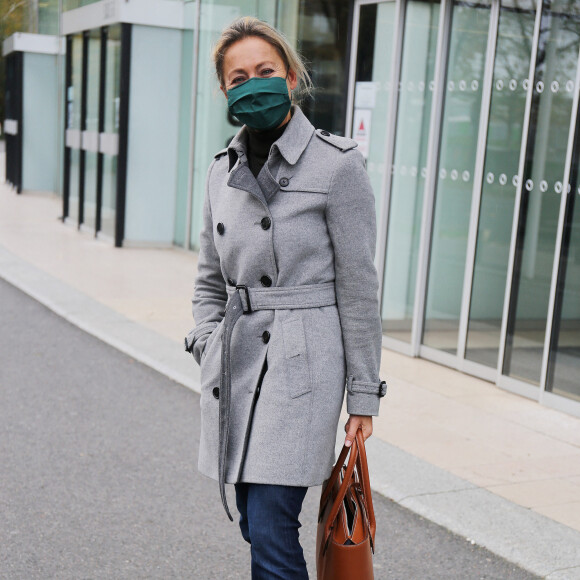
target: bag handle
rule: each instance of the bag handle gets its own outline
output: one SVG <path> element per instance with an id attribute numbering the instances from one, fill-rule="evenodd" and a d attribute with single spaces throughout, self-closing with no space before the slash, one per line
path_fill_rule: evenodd
<path id="1" fill-rule="evenodd" d="M 325 526 L 324 535 L 324 545 L 326 550 L 330 536 L 331 529 L 346 494 L 347 489 L 356 466 L 359 477 L 363 490 L 372 550 L 374 554 L 376 524 L 370 482 L 366 452 L 362 430 L 360 427 L 356 432 L 356 437 L 350 448 L 344 446 L 336 463 L 322 495 L 320 504 L 319 521 L 321 520 L 323 512 L 335 483 L 343 467 L 346 456 L 350 452 L 348 464 L 341 484 Z"/>
<path id="2" fill-rule="evenodd" d="M 350 448 L 344 446 L 339 458 L 344 460 L 345 452 L 350 451 L 349 461 L 341 484 L 333 503 L 331 510 L 326 522 L 324 532 L 324 551 L 326 550 L 330 538 L 331 530 L 345 496 L 348 487 L 355 468 L 356 462 L 358 455 L 358 446 L 354 440 Z M 338 461 L 327 484 L 327 489 L 332 488 L 342 467 L 342 462 Z M 338 465 L 338 471 L 336 468 Z"/>
<path id="3" fill-rule="evenodd" d="M 370 484 L 367 458 L 362 429 L 357 430 L 356 438 L 358 445 L 358 470 L 359 478 L 363 487 L 364 496 L 366 503 L 368 519 L 369 519 L 369 528 L 371 539 L 371 545 L 374 554 L 374 550 L 376 527 L 376 523 Z"/>
<path id="4" fill-rule="evenodd" d="M 320 522 L 321 520 L 324 509 L 329 499 L 335 481 L 337 481 L 345 460 L 350 448 L 343 446 L 343 447 L 324 489 L 321 497 L 318 521 Z"/>

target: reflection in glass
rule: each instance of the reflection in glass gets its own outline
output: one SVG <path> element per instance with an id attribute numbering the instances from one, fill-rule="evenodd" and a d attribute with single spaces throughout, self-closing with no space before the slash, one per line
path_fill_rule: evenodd
<path id="1" fill-rule="evenodd" d="M 471 4 L 455 2 L 453 11 L 443 119 L 429 269 L 423 343 L 452 353 L 456 353 L 462 296 L 467 242 L 478 137 L 478 132 L 485 61 L 490 14 L 490 5 L 485 3 Z"/>
<path id="2" fill-rule="evenodd" d="M 510 307 L 503 373 L 539 385 L 558 217 L 574 86 L 580 41 L 580 20 L 578 16 L 578 4 L 573 0 L 558 0 L 544 3 L 539 43 L 523 181 L 522 195 Z"/>
<path id="3" fill-rule="evenodd" d="M 100 50 L 101 44 L 100 29 L 90 30 L 88 42 L 87 77 L 87 89 L 85 133 L 89 138 L 92 145 L 97 145 L 99 108 L 100 59 Z M 96 199 L 97 177 L 97 150 L 85 149 L 84 184 L 84 214 L 83 224 L 94 231 L 96 224 Z"/>
<path id="4" fill-rule="evenodd" d="M 72 38 L 71 75 L 71 85 L 67 87 L 67 129 L 71 129 L 80 133 L 81 121 L 82 75 L 82 53 L 83 41 L 82 34 L 77 34 Z M 78 223 L 79 209 L 79 172 L 80 150 L 76 144 L 70 151 L 69 199 L 68 217 Z"/>
<path id="5" fill-rule="evenodd" d="M 520 150 L 527 92 L 525 88 L 529 71 L 535 15 L 535 2 L 531 0 L 520 1 L 518 10 L 502 7 L 500 13 L 484 168 L 468 329 L 466 355 L 467 359 L 492 367 L 497 366 L 514 206 L 516 192 Z"/>
<path id="6" fill-rule="evenodd" d="M 421 215 L 426 171 L 427 149 L 429 130 L 440 4 L 434 1 L 427 2 L 411 0 L 407 5 L 400 80 L 396 138 L 393 164 L 382 305 L 383 330 L 386 334 L 406 342 L 410 342 L 417 266 L 417 257 L 420 237 Z"/>
<path id="7" fill-rule="evenodd" d="M 104 133 L 108 135 L 118 135 L 119 125 L 120 77 L 121 25 L 117 24 L 109 27 L 107 36 L 105 82 L 104 125 Z M 117 164 L 117 155 L 103 154 L 102 204 L 101 209 L 101 231 L 108 236 L 114 237 L 115 233 Z"/>
<path id="8" fill-rule="evenodd" d="M 546 390 L 580 401 L 580 202 L 579 172 L 580 164 L 580 129 L 577 122 L 575 141 L 575 151 L 570 174 L 571 191 L 567 197 L 563 236 L 560 257 L 560 268 L 557 285 L 553 331 L 550 352 Z"/>
<path id="9" fill-rule="evenodd" d="M 390 84 L 391 74 L 392 50 L 395 8 L 395 1 L 379 4 L 361 5 L 357 53 L 355 94 L 352 129 L 352 137 L 359 143 L 358 148 L 367 160 L 367 169 L 376 199 L 376 210 L 379 215 L 382 199 L 382 182 L 384 174 L 385 134 L 391 98 L 391 88 Z"/>

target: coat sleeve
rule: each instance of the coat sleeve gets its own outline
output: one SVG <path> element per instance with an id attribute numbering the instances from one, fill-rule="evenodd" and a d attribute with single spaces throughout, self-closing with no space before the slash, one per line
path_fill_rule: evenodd
<path id="1" fill-rule="evenodd" d="M 380 399 L 385 394 L 386 386 L 379 378 L 379 372 L 382 342 L 382 327 L 380 317 L 378 295 L 378 277 L 374 262 L 376 239 L 376 225 L 375 202 L 371 184 L 364 166 L 364 159 L 358 150 L 354 149 L 340 154 L 339 163 L 334 173 L 327 198 L 326 215 L 327 225 L 334 250 L 335 270 L 335 286 L 346 361 L 347 391 L 347 413 L 359 415 L 378 415 Z"/>
<path id="2" fill-rule="evenodd" d="M 215 246 L 213 235 L 213 223 L 210 204 L 209 187 L 211 172 L 215 163 L 215 159 L 210 166 L 207 177 L 203 210 L 203 223 L 200 235 L 200 249 L 198 259 L 198 266 L 192 303 L 192 311 L 196 326 L 187 335 L 185 339 L 185 349 L 193 354 L 194 358 L 199 365 L 207 339 L 223 318 L 225 314 L 225 307 L 227 300 L 227 293 L 224 280 L 220 266 L 220 258 Z"/>

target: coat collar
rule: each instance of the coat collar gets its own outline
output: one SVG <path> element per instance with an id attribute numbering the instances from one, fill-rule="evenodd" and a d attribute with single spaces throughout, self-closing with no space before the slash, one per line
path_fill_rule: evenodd
<path id="1" fill-rule="evenodd" d="M 282 135 L 274 144 L 282 156 L 290 165 L 294 165 L 298 160 L 306 148 L 315 130 L 313 126 L 301 110 L 299 106 L 293 104 L 292 109 L 292 116 L 285 131 Z M 244 125 L 232 140 L 227 149 L 229 162 L 228 173 L 232 169 L 238 159 L 243 163 L 246 157 L 247 141 L 247 129 Z"/>

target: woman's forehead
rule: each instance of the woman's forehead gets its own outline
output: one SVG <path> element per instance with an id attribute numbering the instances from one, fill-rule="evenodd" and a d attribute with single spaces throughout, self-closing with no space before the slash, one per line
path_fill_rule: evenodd
<path id="1" fill-rule="evenodd" d="M 276 65 L 283 64 L 280 56 L 276 49 L 268 42 L 258 37 L 247 37 L 231 45 L 227 50 L 224 56 L 224 67 L 226 74 L 231 70 L 242 68 L 254 68 L 263 64 L 272 64 Z"/>

